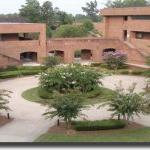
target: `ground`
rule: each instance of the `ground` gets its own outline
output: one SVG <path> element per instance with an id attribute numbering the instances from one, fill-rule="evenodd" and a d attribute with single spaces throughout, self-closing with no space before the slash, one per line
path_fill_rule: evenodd
<path id="1" fill-rule="evenodd" d="M 0 87 L 4 89 L 10 90 L 13 92 L 11 96 L 12 96 L 10 100 L 10 108 L 13 110 L 10 113 L 14 120 L 4 126 L 0 128 L 0 142 L 31 142 L 33 141 L 39 136 L 47 131 L 49 127 L 53 126 L 56 122 L 56 120 L 46 120 L 42 115 L 45 111 L 46 108 L 37 103 L 30 102 L 26 100 L 24 100 L 21 96 L 22 92 L 33 87 L 37 87 L 38 85 L 38 77 L 35 77 L 31 76 L 33 77 L 15 78 L 17 79 L 4 80 L 0 82 Z M 137 82 L 136 92 L 141 92 L 143 89 L 145 85 L 145 79 L 144 77 L 132 76 L 123 76 L 117 75 L 113 76 L 112 76 L 104 78 L 103 81 L 104 86 L 110 88 L 110 89 L 114 89 L 114 85 L 115 83 L 116 85 L 119 80 L 123 80 L 123 87 L 127 87 L 133 83 L 131 82 Z M 88 114 L 87 118 L 90 120 L 101 119 L 106 119 L 110 117 L 110 112 L 107 111 L 107 107 L 104 107 L 98 110 L 97 109 L 97 105 L 95 105 L 88 109 L 89 110 L 85 110 L 82 112 Z M 142 116 L 141 118 L 135 117 L 135 122 L 139 123 L 146 126 L 150 126 L 150 115 L 145 116 L 141 115 Z"/>

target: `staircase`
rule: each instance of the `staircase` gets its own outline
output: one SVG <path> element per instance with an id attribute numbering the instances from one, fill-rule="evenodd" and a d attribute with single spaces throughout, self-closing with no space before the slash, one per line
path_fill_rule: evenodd
<path id="1" fill-rule="evenodd" d="M 127 53 L 128 57 L 128 63 L 131 64 L 145 65 L 145 55 L 144 55 L 139 51 L 141 50 L 138 50 L 135 46 L 130 43 L 126 41 L 127 42 L 124 42 L 120 40 L 118 41 L 120 41 L 120 45 L 118 46 L 120 46 L 120 50 L 121 50 L 126 53 Z"/>

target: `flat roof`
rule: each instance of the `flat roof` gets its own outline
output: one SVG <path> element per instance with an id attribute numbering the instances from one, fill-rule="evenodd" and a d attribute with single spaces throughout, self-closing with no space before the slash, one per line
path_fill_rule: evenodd
<path id="1" fill-rule="evenodd" d="M 142 15 L 150 15 L 150 6 L 148 7 L 133 7 L 119 8 L 105 8 L 100 10 L 100 13 L 104 16 L 127 16 Z"/>
<path id="2" fill-rule="evenodd" d="M 0 26 L 2 24 L 3 25 L 7 24 L 5 25 L 12 25 L 10 24 L 15 25 L 35 25 L 33 24 L 37 25 L 40 24 L 38 25 L 43 24 L 45 23 L 21 23 L 17 22 L 19 23 L 15 22 L 17 23 L 11 22 L 13 23 L 9 22 L 0 22 Z"/>

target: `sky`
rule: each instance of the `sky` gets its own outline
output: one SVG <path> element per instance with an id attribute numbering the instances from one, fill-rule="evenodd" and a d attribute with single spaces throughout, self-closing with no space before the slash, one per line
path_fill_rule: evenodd
<path id="1" fill-rule="evenodd" d="M 85 6 L 86 2 L 92 1 L 90 0 L 50 0 L 53 4 L 54 7 L 59 7 L 60 9 L 61 10 L 66 11 L 66 12 L 74 14 L 74 15 L 79 13 L 83 13 L 81 7 L 84 6 Z M 2 14 L 14 13 L 16 12 L 17 13 L 20 7 L 25 4 L 26 0 L 0 0 L 0 14 L 4 13 Z M 98 8 L 100 9 L 104 7 L 104 3 L 105 4 L 107 0 L 97 0 L 98 4 Z M 41 4 L 45 1 L 47 0 L 38 0 Z"/>

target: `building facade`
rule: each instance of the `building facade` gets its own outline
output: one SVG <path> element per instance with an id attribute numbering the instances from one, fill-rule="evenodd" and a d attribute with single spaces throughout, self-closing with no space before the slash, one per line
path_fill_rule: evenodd
<path id="1" fill-rule="evenodd" d="M 76 51 L 81 51 L 81 58 L 83 61 L 102 62 L 103 60 L 103 53 L 110 51 L 121 51 L 127 54 L 128 58 L 128 63 L 133 64 L 145 64 L 145 57 L 150 54 L 150 7 L 140 8 L 125 8 L 109 9 L 111 8 L 101 10 L 101 14 L 104 16 L 104 20 L 103 24 L 96 24 L 96 28 L 102 32 L 104 37 L 98 38 L 91 37 L 85 38 L 64 38 L 50 39 L 46 39 L 46 24 L 21 23 L 0 23 L 0 67 L 5 67 L 13 65 L 18 65 L 27 62 L 31 61 L 41 63 L 44 57 L 55 54 L 62 57 L 65 63 L 72 63 L 76 61 L 75 55 Z"/>
<path id="2" fill-rule="evenodd" d="M 132 48 L 136 48 L 141 54 L 145 56 L 150 55 L 150 7 L 134 7 L 136 8 L 130 7 L 132 8 L 109 8 L 101 10 L 101 13 L 104 17 L 104 37 L 107 38 L 118 38 L 126 44 L 127 44 Z"/>

